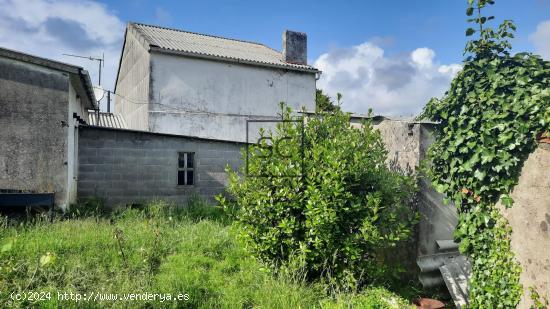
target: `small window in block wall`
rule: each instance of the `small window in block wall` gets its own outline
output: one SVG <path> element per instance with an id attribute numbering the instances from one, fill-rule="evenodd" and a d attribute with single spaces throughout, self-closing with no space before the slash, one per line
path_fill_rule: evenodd
<path id="1" fill-rule="evenodd" d="M 190 152 L 179 152 L 178 155 L 178 185 L 183 186 L 190 186 L 194 184 L 194 176 L 195 172 L 194 163 L 194 153 Z"/>

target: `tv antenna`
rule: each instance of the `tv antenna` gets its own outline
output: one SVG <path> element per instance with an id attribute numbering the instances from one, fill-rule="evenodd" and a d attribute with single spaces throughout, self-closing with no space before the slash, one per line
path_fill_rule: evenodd
<path id="1" fill-rule="evenodd" d="M 85 56 L 69 54 L 62 54 L 66 56 L 81 58 L 86 59 L 93 61 L 98 61 L 99 63 L 99 73 L 98 80 L 99 84 L 97 85 L 101 86 L 101 69 L 104 65 L 104 53 L 102 53 L 102 57 L 100 58 L 98 58 L 90 56 Z"/>

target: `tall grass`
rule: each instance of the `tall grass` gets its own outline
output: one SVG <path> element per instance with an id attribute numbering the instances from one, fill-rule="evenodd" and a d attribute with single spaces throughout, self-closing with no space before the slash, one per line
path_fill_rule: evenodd
<path id="1" fill-rule="evenodd" d="M 98 211 L 74 211 L 69 218 L 56 218 L 53 223 L 42 219 L 32 220 L 9 225 L 5 219 L 0 220 L 0 306 L 11 308 L 41 307 L 46 308 L 97 308 L 102 307 L 125 308 L 131 307 L 150 308 L 345 308 L 353 307 L 370 308 L 400 308 L 407 306 L 404 300 L 384 289 L 368 289 L 359 294 L 327 295 L 323 286 L 315 283 L 306 283 L 290 275 L 275 275 L 258 262 L 248 256 L 243 245 L 236 240 L 236 232 L 222 211 L 194 198 L 184 208 L 159 201 L 150 203 L 141 208 L 128 208 L 106 215 Z M 188 300 L 172 301 L 147 300 L 131 301 L 88 301 L 58 300 L 58 292 L 89 294 L 94 293 L 155 293 L 188 294 Z M 50 298 L 39 301 L 11 300 L 10 293 L 31 292 L 50 293 Z"/>

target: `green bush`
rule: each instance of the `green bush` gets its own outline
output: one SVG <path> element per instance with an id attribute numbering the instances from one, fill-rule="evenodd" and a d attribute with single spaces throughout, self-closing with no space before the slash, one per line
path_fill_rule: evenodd
<path id="1" fill-rule="evenodd" d="M 257 258 L 275 267 L 294 265 L 306 270 L 306 277 L 327 279 L 342 288 L 352 288 L 387 277 L 390 270 L 385 260 L 385 251 L 410 237 L 416 216 L 409 206 L 414 190 L 414 179 L 389 170 L 385 163 L 387 154 L 379 132 L 367 121 L 360 129 L 351 127 L 349 115 L 337 110 L 333 113 L 316 114 L 305 121 L 280 123 L 274 131 L 261 131 L 262 138 L 260 144 L 249 147 L 248 158 L 243 153 L 244 160 L 248 160 L 248 175 L 245 165 L 239 173 L 228 169 L 230 198 L 220 196 L 219 200 L 223 206 L 235 212 L 235 218 L 248 247 Z M 292 121 L 290 109 L 285 109 L 283 117 Z"/>

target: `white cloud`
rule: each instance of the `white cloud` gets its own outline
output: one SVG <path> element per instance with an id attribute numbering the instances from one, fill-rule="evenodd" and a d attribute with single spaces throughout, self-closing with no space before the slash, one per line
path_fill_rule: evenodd
<path id="1" fill-rule="evenodd" d="M 529 36 L 529 40 L 532 42 L 535 47 L 535 53 L 541 55 L 545 59 L 550 60 L 550 19 L 539 23 L 535 32 Z"/>
<path id="2" fill-rule="evenodd" d="M 369 108 L 373 108 L 374 113 L 395 116 L 409 116 L 418 114 L 431 97 L 439 97 L 448 89 L 451 80 L 462 67 L 457 64 L 439 65 L 435 60 L 435 52 L 427 47 L 419 48 L 407 54 L 393 57 L 386 56 L 382 48 L 371 42 L 365 43 L 347 48 L 338 49 L 322 55 L 315 61 L 314 65 L 323 72 L 317 86 L 333 97 L 339 92 L 343 94 L 343 110 L 359 113 L 366 113 Z"/>
<path id="3" fill-rule="evenodd" d="M 23 1 L 15 0 L 0 0 L 0 46 L 33 54 L 39 56 L 53 59 L 81 66 L 88 70 L 95 85 L 97 83 L 98 69 L 98 64 L 89 60 L 63 56 L 63 53 L 97 57 L 105 53 L 105 64 L 102 74 L 102 85 L 106 88 L 112 89 L 116 75 L 121 49 L 125 25 L 117 16 L 104 5 L 93 1 L 83 0 L 27 0 Z"/>
<path id="4" fill-rule="evenodd" d="M 428 68 L 432 66 L 433 64 L 433 60 L 435 56 L 435 52 L 433 50 L 423 47 L 425 48 L 419 48 L 415 50 L 411 53 L 411 58 L 414 64 L 421 68 Z"/>

